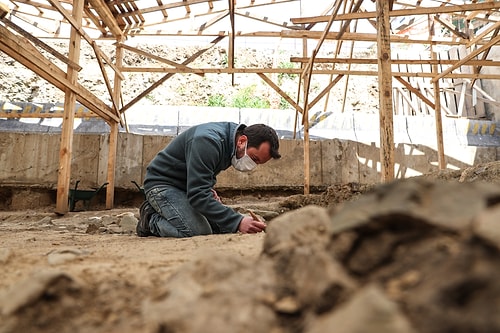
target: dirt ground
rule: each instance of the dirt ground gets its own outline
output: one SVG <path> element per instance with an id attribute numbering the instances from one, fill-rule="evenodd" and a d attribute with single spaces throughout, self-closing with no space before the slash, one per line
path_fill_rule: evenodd
<path id="1" fill-rule="evenodd" d="M 49 208 L 0 212 L 0 332 L 327 332 L 360 332 L 369 325 L 371 332 L 500 332 L 500 285 L 496 277 L 500 271 L 500 234 L 495 224 L 500 220 L 500 161 L 464 170 L 439 173 L 384 185 L 364 186 L 353 184 L 332 187 L 320 194 L 279 197 L 240 196 L 222 197 L 226 204 L 244 213 L 251 209 L 268 222 L 267 233 L 214 235 L 181 239 L 139 238 L 134 234 L 139 210 L 135 207 L 108 210 L 71 212 L 63 216 L 54 215 Z"/>
<path id="2" fill-rule="evenodd" d="M 232 254 L 250 262 L 255 261 L 260 254 L 265 234 L 232 234 L 205 236 L 182 239 L 138 238 L 135 232 L 139 212 L 137 207 L 85 211 L 83 205 L 78 205 L 80 210 L 61 216 L 51 212 L 54 207 L 9 211 L 0 211 L 0 306 L 2 310 L 0 318 L 0 332 L 132 332 L 143 331 L 146 323 L 140 314 L 143 300 L 158 293 L 158 289 L 180 266 L 209 251 L 216 257 L 220 254 Z M 327 199 L 324 194 L 279 197 L 274 194 L 270 196 L 245 195 L 222 197 L 225 203 L 246 214 L 249 208 L 265 220 L 269 220 L 285 212 L 299 208 L 314 202 L 325 203 Z M 57 280 L 63 276 L 71 276 L 71 283 L 78 285 L 72 292 L 79 294 L 70 296 L 71 300 L 63 300 L 50 291 L 55 285 L 63 282 L 48 280 L 44 274 L 56 274 L 51 278 Z M 348 185 L 338 187 L 337 202 L 356 195 L 360 191 Z M 69 308 L 65 301 L 73 303 Z M 83 296 L 81 287 L 86 290 Z M 16 295 L 12 297 L 12 290 Z"/>

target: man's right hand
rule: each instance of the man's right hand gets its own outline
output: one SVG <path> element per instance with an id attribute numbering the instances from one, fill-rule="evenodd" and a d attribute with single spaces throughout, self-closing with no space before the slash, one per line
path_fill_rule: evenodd
<path id="1" fill-rule="evenodd" d="M 239 232 L 244 233 L 257 233 L 265 231 L 267 225 L 263 222 L 255 220 L 252 217 L 248 216 L 244 216 L 239 225 L 238 230 Z"/>

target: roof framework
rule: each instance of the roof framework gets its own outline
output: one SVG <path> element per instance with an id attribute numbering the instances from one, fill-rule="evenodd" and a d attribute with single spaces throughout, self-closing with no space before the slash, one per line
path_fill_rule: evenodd
<path id="1" fill-rule="evenodd" d="M 500 1 L 484 0 L 340 0 L 334 1 L 312 0 L 26 0 L 0 0 L 0 50 L 28 68 L 65 93 L 61 147 L 56 212 L 67 213 L 75 103 L 79 102 L 111 126 L 106 207 L 113 207 L 114 174 L 118 127 L 125 126 L 124 115 L 127 110 L 174 75 L 190 73 L 200 75 L 216 73 L 234 75 L 238 73 L 256 74 L 290 104 L 301 117 L 305 130 L 304 159 L 304 193 L 309 193 L 308 112 L 317 103 L 328 96 L 330 90 L 344 77 L 355 75 L 377 76 L 379 84 L 381 165 L 381 181 L 394 179 L 392 115 L 398 112 L 393 92 L 412 93 L 436 118 L 439 164 L 442 169 L 446 166 L 441 128 L 441 115 L 454 112 L 441 102 L 440 96 L 446 89 L 446 80 L 457 79 L 467 83 L 472 90 L 477 80 L 497 80 L 499 75 L 485 74 L 483 69 L 500 63 L 487 59 L 490 49 L 500 41 Z M 242 41 L 259 39 L 292 41 L 301 51 L 302 56 L 289 58 L 296 68 L 240 68 L 235 65 L 235 51 Z M 81 43 L 88 43 L 93 49 L 112 103 L 102 101 L 78 82 L 82 69 L 79 63 Z M 147 38 L 204 44 L 182 63 L 149 54 L 133 44 Z M 130 101 L 124 101 L 121 94 L 121 85 L 127 74 L 136 72 L 163 72 L 162 77 Z M 197 57 L 216 45 L 227 47 L 228 61 L 226 66 L 201 68 L 193 65 Z M 296 96 L 288 96 L 271 77 L 277 73 L 300 75 Z M 124 52 L 133 52 L 158 61 L 161 66 L 142 68 L 123 65 Z M 427 51 L 410 58 L 400 58 L 390 52 L 398 45 L 421 45 Z M 377 57 L 353 57 L 353 47 L 361 43 L 376 44 Z M 330 75 L 330 83 L 314 96 L 310 92 L 311 76 Z M 68 42 L 68 53 L 61 54 L 45 42 L 51 39 L 62 39 Z M 102 41 L 113 41 L 116 48 L 114 60 L 99 47 Z M 334 43 L 337 49 L 333 56 L 325 56 L 321 51 L 325 43 Z M 443 48 L 459 50 L 454 57 L 442 58 L 439 53 Z M 359 65 L 373 65 L 377 69 L 355 69 Z M 351 52 L 340 52 L 347 47 Z"/>

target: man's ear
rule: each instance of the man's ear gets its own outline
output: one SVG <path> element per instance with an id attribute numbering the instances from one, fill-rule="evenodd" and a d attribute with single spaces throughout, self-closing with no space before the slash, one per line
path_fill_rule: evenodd
<path id="1" fill-rule="evenodd" d="M 247 136 L 243 134 L 241 135 L 240 136 L 237 141 L 237 146 L 244 146 L 245 144 L 248 140 Z"/>

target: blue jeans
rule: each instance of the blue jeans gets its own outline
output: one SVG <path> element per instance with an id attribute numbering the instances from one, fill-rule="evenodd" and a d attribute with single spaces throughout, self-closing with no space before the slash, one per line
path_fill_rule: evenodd
<path id="1" fill-rule="evenodd" d="M 185 192 L 172 186 L 166 186 L 153 188 L 146 193 L 146 197 L 149 202 L 155 211 L 149 219 L 150 229 L 153 234 L 160 237 L 176 237 L 178 238 L 212 234 L 212 229 L 206 217 L 195 210 L 189 203 Z"/>

